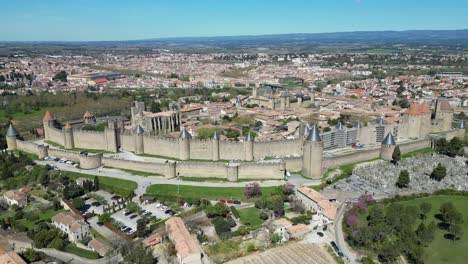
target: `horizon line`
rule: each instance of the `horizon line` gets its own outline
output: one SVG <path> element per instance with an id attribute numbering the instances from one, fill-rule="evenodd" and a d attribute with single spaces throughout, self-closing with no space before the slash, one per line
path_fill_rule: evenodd
<path id="1" fill-rule="evenodd" d="M 304 33 L 306 32 L 286 33 L 260 34 L 252 34 L 230 35 L 215 35 L 209 36 L 205 35 L 199 36 L 190 36 L 168 37 L 154 37 L 133 39 L 99 40 L 0 40 L 0 43 L 55 43 L 59 42 L 59 43 L 100 42 L 120 42 L 137 41 L 160 40 L 180 39 L 207 38 L 214 38 L 237 37 L 254 37 L 269 36 L 292 35 L 308 35 L 331 34 L 354 33 L 384 32 L 398 32 L 421 31 L 467 31 L 468 28 L 462 28 L 460 29 L 416 29 L 394 30 L 362 30 L 352 31 L 314 32 Z"/>

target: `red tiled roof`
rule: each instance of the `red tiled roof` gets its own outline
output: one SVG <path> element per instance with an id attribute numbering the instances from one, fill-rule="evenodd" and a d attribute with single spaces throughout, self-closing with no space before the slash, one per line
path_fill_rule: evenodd
<path id="1" fill-rule="evenodd" d="M 92 114 L 88 111 L 86 111 L 83 117 L 86 118 L 93 118 L 94 117 L 93 114 Z"/>
<path id="2" fill-rule="evenodd" d="M 423 104 L 419 104 L 415 103 L 411 104 L 410 108 L 408 109 L 404 112 L 405 114 L 414 115 L 419 115 L 423 114 L 432 113 L 432 112 L 429 107 L 429 105 L 425 102 L 421 103 Z"/>
<path id="3" fill-rule="evenodd" d="M 71 129 L 72 128 L 70 122 L 71 121 L 67 121 L 65 127 L 65 129 Z"/>
<path id="4" fill-rule="evenodd" d="M 44 116 L 43 121 L 50 121 L 54 119 L 52 115 L 49 111 L 46 111 L 45 115 Z"/>
<path id="5" fill-rule="evenodd" d="M 109 82 L 108 81 L 106 78 L 99 78 L 92 81 L 95 83 L 98 84 Z"/>

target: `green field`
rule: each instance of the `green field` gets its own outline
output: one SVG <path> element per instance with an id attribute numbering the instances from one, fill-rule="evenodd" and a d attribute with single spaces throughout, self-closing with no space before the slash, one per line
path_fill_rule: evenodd
<path id="1" fill-rule="evenodd" d="M 260 211 L 258 208 L 254 207 L 249 207 L 251 208 L 242 209 L 238 210 L 240 216 L 240 220 L 243 225 L 249 226 L 255 229 L 259 226 L 264 223 L 264 220 L 263 220 L 259 217 Z"/>
<path id="2" fill-rule="evenodd" d="M 243 187 L 210 187 L 194 186 L 180 185 L 179 189 L 181 197 L 192 198 L 202 198 L 212 200 L 226 199 L 243 200 L 247 199 L 243 194 Z M 177 185 L 163 184 L 150 185 L 146 190 L 146 193 L 151 195 L 159 196 L 157 195 L 166 196 L 177 197 L 178 189 Z M 261 187 L 262 194 L 267 196 L 277 187 Z"/>
<path id="3" fill-rule="evenodd" d="M 137 187 L 137 183 L 133 181 L 109 177 L 102 176 L 98 176 L 100 188 L 101 189 L 108 192 L 113 193 L 120 195 L 127 196 L 133 193 L 133 192 Z M 84 174 L 75 172 L 63 171 L 61 172 L 68 176 L 72 179 L 75 179 L 81 177 L 85 178 L 94 179 L 95 175 Z"/>
<path id="4" fill-rule="evenodd" d="M 60 213 L 61 212 L 65 211 L 64 209 L 58 210 L 57 211 L 49 209 L 50 210 L 42 211 L 39 215 L 39 219 L 35 221 L 34 222 L 26 219 L 16 220 L 20 223 L 29 229 L 34 229 L 37 223 L 44 221 L 48 221 L 54 216 Z M 34 210 L 34 208 L 30 206 L 29 206 L 24 209 L 25 212 Z M 40 209 L 35 209 L 38 210 Z"/>
<path id="5" fill-rule="evenodd" d="M 435 215 L 439 213 L 439 209 L 442 204 L 446 202 L 452 202 L 459 211 L 463 213 L 464 221 L 463 228 L 464 234 L 460 240 L 453 242 L 443 237 L 446 232 L 440 229 L 437 230 L 434 241 L 425 249 L 425 257 L 424 262 L 429 264 L 444 263 L 467 263 L 468 257 L 468 196 L 461 196 L 442 195 L 438 196 L 434 196 L 417 199 L 400 203 L 404 205 L 412 205 L 419 206 L 423 201 L 432 204 L 432 209 L 428 216 L 428 220 L 431 221 L 439 222 L 439 220 L 435 218 Z"/>
<path id="6" fill-rule="evenodd" d="M 64 248 L 65 253 L 66 252 L 68 252 L 84 258 L 91 259 L 98 259 L 99 257 L 98 253 L 97 253 L 93 251 L 87 250 L 80 248 L 76 247 L 75 245 L 69 244 Z"/>
<path id="7" fill-rule="evenodd" d="M 134 175 L 135 175 L 147 177 L 148 176 L 163 176 L 160 174 L 156 173 L 152 173 L 140 171 L 127 169 L 117 168 L 109 166 L 104 166 L 104 168 L 108 168 L 115 169 Z"/>
<path id="8" fill-rule="evenodd" d="M 401 154 L 401 158 L 406 158 L 414 156 L 418 154 L 422 154 L 431 153 L 435 151 L 433 149 L 429 147 L 430 148 L 425 148 L 410 152 L 403 154 Z"/>

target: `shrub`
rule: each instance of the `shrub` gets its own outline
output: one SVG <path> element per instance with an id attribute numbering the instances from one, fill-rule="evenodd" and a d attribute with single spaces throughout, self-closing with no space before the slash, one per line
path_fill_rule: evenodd
<path id="1" fill-rule="evenodd" d="M 227 223 L 231 228 L 236 226 L 237 225 L 235 221 L 232 217 L 227 217 L 226 219 Z"/>
<path id="2" fill-rule="evenodd" d="M 238 210 L 233 206 L 231 206 L 230 209 L 233 215 L 238 219 L 240 218 L 240 216 Z"/>
<path id="3" fill-rule="evenodd" d="M 219 202 L 214 205 L 215 206 L 209 205 L 207 206 L 205 210 L 207 217 L 211 218 L 219 216 L 225 217 L 229 211 L 228 207 L 223 203 Z"/>
<path id="4" fill-rule="evenodd" d="M 215 217 L 212 221 L 212 223 L 214 226 L 216 233 L 219 235 L 225 232 L 229 232 L 230 230 L 230 228 L 228 224 L 224 218 L 219 216 L 217 217 Z"/>
<path id="5" fill-rule="evenodd" d="M 269 218 L 267 213 L 263 211 L 261 213 L 260 211 L 259 217 L 263 220 L 267 220 Z"/>
<path id="6" fill-rule="evenodd" d="M 243 192 L 245 196 L 249 198 L 259 196 L 262 194 L 260 186 L 258 182 L 253 182 L 251 183 L 247 183 L 244 188 Z"/>
<path id="7" fill-rule="evenodd" d="M 292 221 L 294 225 L 301 224 L 299 223 L 308 224 L 306 225 L 310 224 L 310 220 L 311 218 L 309 216 L 305 215 L 299 215 L 301 216 L 294 217 L 290 220 Z"/>
<path id="8" fill-rule="evenodd" d="M 232 238 L 233 236 L 232 232 L 228 231 L 229 232 L 224 232 L 219 235 L 219 238 L 222 240 L 228 240 Z"/>
<path id="9" fill-rule="evenodd" d="M 251 252 L 255 250 L 255 245 L 251 243 L 252 244 L 248 244 L 247 247 L 247 252 Z"/>

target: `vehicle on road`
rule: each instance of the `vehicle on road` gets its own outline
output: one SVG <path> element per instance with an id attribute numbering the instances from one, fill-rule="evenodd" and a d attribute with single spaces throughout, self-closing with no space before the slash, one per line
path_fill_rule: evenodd
<path id="1" fill-rule="evenodd" d="M 128 218 L 133 219 L 137 217 L 137 215 L 135 214 L 132 215 Z"/>
<path id="2" fill-rule="evenodd" d="M 100 222 L 95 223 L 99 226 L 103 226 L 103 224 L 104 223 Z"/>
<path id="3" fill-rule="evenodd" d="M 233 203 L 237 205 L 240 204 L 241 204 L 241 202 L 236 200 L 234 200 Z"/>
<path id="4" fill-rule="evenodd" d="M 321 237 L 323 237 L 325 235 L 321 232 L 317 232 L 317 235 Z"/>

